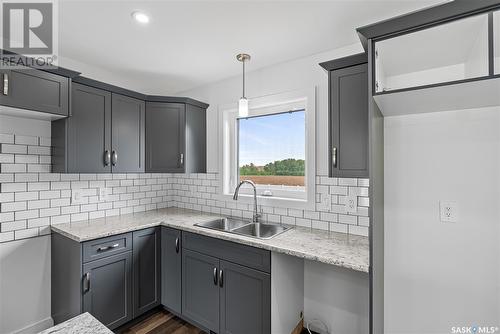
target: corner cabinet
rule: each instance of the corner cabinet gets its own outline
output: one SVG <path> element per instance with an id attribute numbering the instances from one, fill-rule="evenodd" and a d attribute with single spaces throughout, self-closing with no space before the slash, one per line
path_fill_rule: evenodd
<path id="1" fill-rule="evenodd" d="M 161 232 L 161 302 L 168 310 L 177 314 L 181 314 L 182 310 L 182 258 L 181 235 L 181 231 L 166 227 L 162 227 Z"/>
<path id="2" fill-rule="evenodd" d="M 26 67 L 17 67 L 12 69 L 6 69 L 0 70 L 0 76 L 2 90 L 0 96 L 0 105 L 52 114 L 58 116 L 68 116 L 69 104 L 69 78 L 64 77 L 54 74 Z"/>
<path id="3" fill-rule="evenodd" d="M 328 71 L 329 85 L 329 177 L 368 177 L 368 138 L 369 134 L 368 127 L 368 70 L 366 53 L 355 55 L 319 64 Z"/>
<path id="4" fill-rule="evenodd" d="M 206 109 L 191 104 L 160 102 L 146 102 L 146 172 L 181 173 L 202 173 L 206 172 Z"/>
<path id="5" fill-rule="evenodd" d="M 133 232 L 133 314 L 134 318 L 155 307 L 160 305 L 161 274 L 160 269 L 161 264 L 160 259 L 160 254 L 161 248 L 160 244 L 161 236 L 159 228 L 154 227 L 147 229 Z"/>
<path id="6" fill-rule="evenodd" d="M 72 101 L 70 117 L 52 122 L 52 144 L 53 148 L 52 163 L 54 172 L 83 173 L 138 172 L 144 172 L 145 144 L 145 105 L 143 101 L 85 85 L 72 83 Z"/>

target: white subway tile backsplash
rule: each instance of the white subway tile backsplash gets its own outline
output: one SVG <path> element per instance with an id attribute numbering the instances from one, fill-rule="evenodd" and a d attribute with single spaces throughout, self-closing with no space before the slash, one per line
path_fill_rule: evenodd
<path id="1" fill-rule="evenodd" d="M 15 135 L 14 140 L 15 144 L 35 145 L 37 145 L 39 144 L 39 137 L 33 136 L 27 136 L 19 135 Z"/>
<path id="2" fill-rule="evenodd" d="M 0 143 L 13 144 L 14 142 L 14 135 L 12 134 L 0 134 Z"/>
<path id="3" fill-rule="evenodd" d="M 1 150 L 0 152 L 3 153 L 10 153 L 23 154 L 27 154 L 27 146 L 25 145 L 5 144 L 1 144 L 0 148 Z"/>
<path id="4" fill-rule="evenodd" d="M 17 136 L 10 134 L 0 134 L 0 242 L 49 234 L 51 224 L 71 222 L 174 206 L 251 219 L 253 215 L 251 204 L 220 199 L 219 190 L 219 173 L 200 174 L 153 174 L 149 173 L 107 174 L 67 174 L 51 173 L 50 138 L 29 136 Z M 321 229 L 328 231 L 366 235 L 369 227 L 368 208 L 369 204 L 368 195 L 369 179 L 347 179 L 331 178 L 319 175 L 316 179 L 316 209 L 306 210 L 291 208 L 261 206 L 263 218 L 271 222 Z M 349 192 L 358 196 L 358 211 L 355 215 L 346 214 L 343 204 L 344 198 Z M 79 189 L 82 200 L 79 204 L 71 204 L 71 194 L 74 189 Z M 98 188 L 107 188 L 107 197 L 105 202 L 98 195 Z M 322 197 L 329 197 L 331 205 L 322 208 Z"/>

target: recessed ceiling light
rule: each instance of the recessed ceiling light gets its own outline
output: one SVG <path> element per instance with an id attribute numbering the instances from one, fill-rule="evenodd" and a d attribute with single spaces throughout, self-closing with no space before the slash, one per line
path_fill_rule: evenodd
<path id="1" fill-rule="evenodd" d="M 148 15 L 143 12 L 138 11 L 134 11 L 132 14 L 132 17 L 138 22 L 144 24 L 148 23 L 150 19 Z"/>

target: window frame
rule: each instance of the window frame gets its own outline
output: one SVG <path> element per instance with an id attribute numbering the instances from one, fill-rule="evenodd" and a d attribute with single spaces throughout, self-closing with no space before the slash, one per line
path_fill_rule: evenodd
<path id="1" fill-rule="evenodd" d="M 269 115 L 292 111 L 305 111 L 305 159 L 306 163 L 305 180 L 305 196 L 297 196 L 297 190 L 281 190 L 273 189 L 273 197 L 259 195 L 263 190 L 269 187 L 265 185 L 257 185 L 259 205 L 283 207 L 295 207 L 305 209 L 314 209 L 316 188 L 315 182 L 316 168 L 316 136 L 315 132 L 316 126 L 316 87 L 309 89 L 294 90 L 289 92 L 251 98 L 249 100 L 249 117 Z M 221 148 L 219 156 L 219 168 L 221 172 L 220 183 L 220 195 L 222 200 L 231 199 L 239 177 L 238 158 L 238 126 L 237 121 L 238 117 L 237 102 L 219 106 L 219 148 Z M 248 187 L 241 187 L 241 201 L 245 203 L 253 203 L 253 190 Z"/>

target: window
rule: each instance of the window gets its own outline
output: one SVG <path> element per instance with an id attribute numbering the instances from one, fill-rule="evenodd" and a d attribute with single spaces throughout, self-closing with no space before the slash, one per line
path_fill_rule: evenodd
<path id="1" fill-rule="evenodd" d="M 297 202 L 304 207 L 314 202 L 314 191 L 315 165 L 314 90 L 308 94 L 304 92 L 294 92 L 259 98 L 254 98 L 250 100 L 249 117 L 239 118 L 235 108 L 223 111 L 221 144 L 223 148 L 222 161 L 222 187 L 224 195 L 231 195 L 238 182 L 245 179 L 252 180 L 257 186 L 257 192 L 260 197 L 260 203 L 270 205 L 277 205 L 292 200 Z M 240 194 L 253 195 L 251 187 L 241 187 Z"/>
<path id="2" fill-rule="evenodd" d="M 251 180 L 263 190 L 260 195 L 273 196 L 280 191 L 293 191 L 305 198 L 305 110 L 274 114 L 238 119 L 238 158 L 239 180 Z"/>

